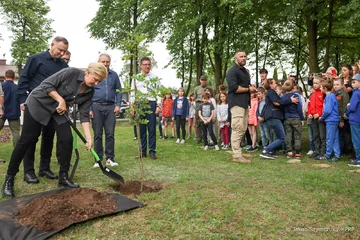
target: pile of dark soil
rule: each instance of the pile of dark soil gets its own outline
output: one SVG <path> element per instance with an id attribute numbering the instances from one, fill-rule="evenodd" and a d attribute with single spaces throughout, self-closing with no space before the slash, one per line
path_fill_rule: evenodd
<path id="1" fill-rule="evenodd" d="M 7 127 L 5 127 L 1 130 L 0 135 L 0 142 L 10 142 L 10 137 L 11 133 L 9 128 Z"/>
<path id="2" fill-rule="evenodd" d="M 116 202 L 114 198 L 107 194 L 98 192 L 95 190 L 84 188 L 75 188 L 77 189 L 72 189 L 56 194 L 47 195 L 34 200 L 14 214 L 18 220 L 23 226 L 30 225 L 45 231 L 50 231 L 63 229 L 74 223 L 81 222 L 99 216 L 113 213 L 116 209 Z"/>
<path id="3" fill-rule="evenodd" d="M 158 192 L 162 190 L 163 189 L 163 185 L 161 183 L 152 181 L 144 181 L 143 185 L 143 189 L 141 193 L 140 189 L 141 191 L 141 182 L 139 181 L 128 181 L 124 184 L 118 184 L 113 186 L 114 190 L 119 192 L 124 195 L 131 195 L 138 196 L 143 193 L 149 193 Z"/>

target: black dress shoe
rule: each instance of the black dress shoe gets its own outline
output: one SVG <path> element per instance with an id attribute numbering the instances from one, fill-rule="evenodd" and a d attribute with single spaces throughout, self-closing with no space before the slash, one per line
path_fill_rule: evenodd
<path id="1" fill-rule="evenodd" d="M 5 181 L 2 188 L 2 196 L 3 198 L 8 197 L 14 198 L 15 197 L 14 192 L 14 179 L 15 177 L 10 175 L 6 175 Z"/>
<path id="2" fill-rule="evenodd" d="M 77 184 L 73 182 L 69 179 L 68 178 L 68 173 L 66 172 L 60 172 L 60 176 L 58 184 L 58 187 L 63 187 L 74 188 L 78 188 L 81 187 Z"/>
<path id="3" fill-rule="evenodd" d="M 150 158 L 154 160 L 157 159 L 156 155 L 153 153 L 151 153 L 150 156 Z"/>
<path id="4" fill-rule="evenodd" d="M 55 174 L 49 169 L 50 170 L 47 170 L 39 171 L 39 176 L 42 177 L 47 177 L 49 179 L 58 179 L 58 176 Z"/>
<path id="5" fill-rule="evenodd" d="M 39 179 L 38 178 L 35 174 L 34 172 L 27 172 L 29 173 L 25 173 L 24 176 L 24 181 L 29 184 L 35 184 L 39 183 Z"/>

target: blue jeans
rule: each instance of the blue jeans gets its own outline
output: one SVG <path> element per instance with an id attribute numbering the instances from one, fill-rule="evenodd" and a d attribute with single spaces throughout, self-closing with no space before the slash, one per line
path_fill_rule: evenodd
<path id="1" fill-rule="evenodd" d="M 273 152 L 283 145 L 285 138 L 285 132 L 283 124 L 281 120 L 272 118 L 270 118 L 266 120 L 266 121 L 269 127 L 269 128 L 273 130 L 277 138 L 277 139 L 266 147 L 266 152 Z"/>
<path id="2" fill-rule="evenodd" d="M 142 154 L 146 154 L 147 152 L 147 148 L 149 145 L 149 153 L 151 154 L 155 154 L 156 152 L 156 117 L 155 113 L 156 109 L 156 105 L 157 105 L 155 101 L 150 101 L 149 104 L 151 113 L 146 113 L 146 116 L 142 116 L 141 118 L 148 120 L 148 124 L 140 124 L 140 133 L 142 150 Z"/>
<path id="3" fill-rule="evenodd" d="M 105 104 L 93 102 L 92 109 L 94 116 L 92 120 L 92 126 L 94 133 L 94 149 L 97 154 L 102 161 L 104 154 L 103 140 L 102 135 L 103 137 L 103 131 L 105 131 L 105 151 L 106 159 L 114 159 L 115 156 L 114 151 L 114 134 L 115 130 L 116 118 L 114 111 L 115 107 L 115 104 Z"/>
<path id="4" fill-rule="evenodd" d="M 335 156 L 336 157 L 340 157 L 340 149 L 339 140 L 338 135 L 339 137 L 338 128 L 338 124 L 326 124 L 326 157 L 329 158 L 331 157 L 333 151 Z"/>
<path id="5" fill-rule="evenodd" d="M 308 136 L 310 144 L 310 146 L 309 146 L 311 151 L 314 151 L 315 149 L 314 141 L 313 136 L 313 131 L 312 124 L 308 124 Z"/>
<path id="6" fill-rule="evenodd" d="M 270 145 L 270 131 L 267 123 L 265 122 L 259 122 L 261 137 L 261 139 L 263 147 L 266 147 L 269 143 Z"/>
<path id="7" fill-rule="evenodd" d="M 360 124 L 350 124 L 351 133 L 353 146 L 356 154 L 356 161 L 360 161 Z"/>

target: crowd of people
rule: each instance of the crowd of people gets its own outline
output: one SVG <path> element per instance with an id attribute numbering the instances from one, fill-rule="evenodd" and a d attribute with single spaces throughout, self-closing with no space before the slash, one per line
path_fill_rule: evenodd
<path id="1" fill-rule="evenodd" d="M 167 125 L 174 126 L 174 119 L 177 118 L 176 125 L 176 143 L 185 143 L 185 119 L 188 119 L 188 139 L 192 137 L 192 129 L 195 128 L 196 134 L 194 138 L 199 143 L 203 142 L 205 151 L 212 146 L 219 151 L 218 141 L 223 149 L 232 148 L 233 162 L 250 163 L 249 154 L 242 154 L 243 149 L 250 153 L 258 150 L 260 158 L 275 160 L 279 154 L 284 154 L 288 157 L 301 159 L 305 153 L 311 158 L 318 160 L 326 160 L 332 162 L 336 162 L 340 160 L 341 155 L 347 154 L 352 161 L 347 165 L 355 167 L 360 166 L 359 133 L 360 115 L 358 91 L 360 82 L 360 77 L 358 65 L 343 65 L 340 74 L 331 66 L 325 74 L 319 73 L 311 74 L 308 81 L 308 97 L 306 97 L 295 75 L 290 75 L 282 84 L 271 78 L 267 78 L 268 72 L 265 68 L 259 71 L 261 79 L 258 89 L 251 83 L 249 72 L 245 67 L 246 61 L 246 51 L 238 51 L 235 55 L 235 64 L 228 72 L 226 78 L 228 89 L 220 84 L 218 92 L 214 97 L 213 91 L 207 84 L 206 76 L 200 76 L 200 85 L 196 87 L 187 100 L 184 96 L 184 89 L 180 88 L 174 102 L 169 91 L 163 99 L 162 117 L 160 119 L 165 125 L 164 139 L 167 139 Z M 309 149 L 303 149 L 302 144 L 302 134 L 305 121 L 307 125 L 309 142 Z M 246 147 L 241 147 L 243 142 L 247 143 Z M 171 138 L 175 138 L 173 129 Z M 180 126 L 183 131 L 180 136 Z"/>
<path id="2" fill-rule="evenodd" d="M 259 151 L 260 158 L 273 160 L 277 158 L 277 152 L 284 153 L 290 158 L 302 158 L 302 130 L 306 119 L 308 129 L 309 147 L 306 155 L 317 160 L 339 161 L 342 154 L 350 154 L 352 159 L 348 166 L 360 167 L 360 75 L 357 66 L 343 65 L 340 77 L 335 68 L 329 68 L 325 74 L 312 74 L 309 80 L 309 97 L 305 99 L 302 88 L 298 84 L 296 76 L 291 76 L 280 85 L 275 79 L 267 78 L 268 70 L 260 69 L 261 84 L 257 88 L 251 83 L 249 71 L 245 68 L 246 62 L 246 51 L 237 51 L 234 57 L 234 64 L 228 71 L 226 76 L 227 90 L 225 85 L 220 85 L 216 94 L 207 84 L 207 77 L 203 75 L 200 79 L 200 85 L 187 97 L 183 88 L 179 88 L 175 100 L 170 92 L 166 93 L 160 101 L 154 95 L 146 98 L 149 106 L 142 117 L 148 122 L 140 124 L 141 152 L 138 157 L 156 159 L 156 118 L 159 117 L 159 125 L 160 139 L 168 139 L 168 127 L 171 127 L 171 138 L 178 144 L 183 144 L 192 137 L 207 150 L 212 147 L 216 150 L 231 148 L 233 163 L 250 163 L 249 154 L 242 153 L 244 149 L 249 153 Z M 117 73 L 110 69 L 111 57 L 105 53 L 100 54 L 98 62 L 90 63 L 85 72 L 79 69 L 68 67 L 71 55 L 68 49 L 69 42 L 64 37 L 55 37 L 52 42 L 49 50 L 32 56 L 28 60 L 20 76 L 18 85 L 14 84 L 15 74 L 12 70 L 6 71 L 6 81 L 0 86 L 0 111 L 0 131 L 3 127 L 5 120 L 8 120 L 12 135 L 14 148 L 2 189 L 2 197 L 14 197 L 14 179 L 19 170 L 20 163 L 24 161 L 24 182 L 31 184 L 40 183 L 34 169 L 35 150 L 38 137 L 42 135 L 40 154 L 39 176 L 58 180 L 58 185 L 73 188 L 80 186 L 68 178 L 73 140 L 69 123 L 63 115 L 67 113 L 69 107 L 76 104 L 87 143 L 86 148 L 90 150 L 93 143 L 90 126 L 92 126 L 94 138 L 94 149 L 102 162 L 105 157 L 105 164 L 113 167 L 117 166 L 114 149 L 115 141 L 114 135 L 116 120 L 115 116 L 120 109 L 122 87 Z M 160 81 L 151 71 L 151 59 L 143 56 L 138 65 L 145 80 Z M 59 176 L 49 169 L 55 133 L 57 134 L 56 154 L 60 165 Z M 146 95 L 150 90 L 144 81 L 133 81 L 133 89 Z M 21 109 L 24 113 L 24 121 L 21 135 L 19 134 Z M 132 116 L 136 102 L 131 95 Z M 105 132 L 105 151 L 103 145 L 103 132 Z M 249 144 L 243 149 L 242 145 L 244 141 Z M 186 132 L 186 122 L 188 122 L 188 136 Z M 135 130 L 135 140 L 139 136 Z M 100 167 L 97 162 L 93 167 Z"/>

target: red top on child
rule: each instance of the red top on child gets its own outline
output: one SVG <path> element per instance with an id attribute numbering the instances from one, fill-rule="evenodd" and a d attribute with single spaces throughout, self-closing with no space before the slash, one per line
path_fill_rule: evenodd
<path id="1" fill-rule="evenodd" d="M 313 115 L 318 114 L 320 118 L 322 116 L 324 100 L 324 95 L 321 91 L 320 89 L 314 89 L 314 91 L 312 95 L 311 93 L 310 100 L 308 106 L 308 113 L 309 115 Z"/>
<path id="2" fill-rule="evenodd" d="M 174 101 L 175 100 L 169 99 L 165 99 L 162 104 L 162 117 L 172 117 L 172 109 Z"/>

